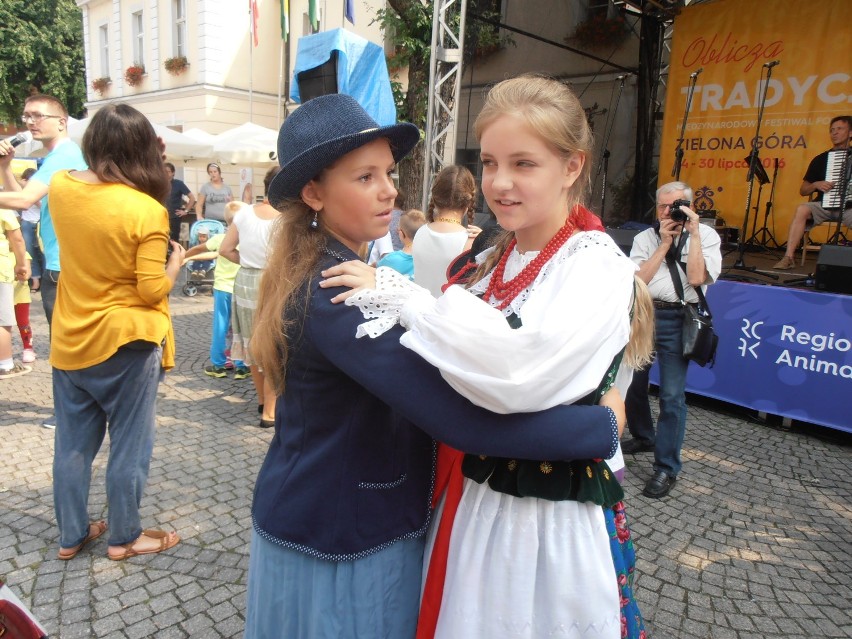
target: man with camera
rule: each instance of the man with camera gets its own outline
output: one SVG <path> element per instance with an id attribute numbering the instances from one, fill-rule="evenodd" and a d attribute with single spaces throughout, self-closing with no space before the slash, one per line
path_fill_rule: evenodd
<path id="1" fill-rule="evenodd" d="M 649 451 L 655 452 L 654 473 L 645 485 L 643 495 L 659 499 L 667 495 L 675 483 L 681 468 L 681 450 L 686 430 L 686 411 L 685 388 L 689 360 L 683 356 L 683 304 L 678 295 L 667 260 L 679 262 L 674 271 L 681 281 L 685 303 L 692 304 L 699 302 L 696 287 L 712 284 L 720 274 L 722 261 L 720 237 L 713 227 L 701 224 L 691 204 L 693 191 L 683 182 L 671 182 L 659 188 L 656 195 L 657 222 L 651 227 L 635 236 L 630 257 L 639 267 L 638 275 L 647 285 L 654 300 L 656 359 L 660 369 L 659 416 L 655 433 L 648 396 L 648 369 L 636 372 L 626 398 L 628 427 L 633 439 L 623 442 L 623 452 L 631 454 Z"/>

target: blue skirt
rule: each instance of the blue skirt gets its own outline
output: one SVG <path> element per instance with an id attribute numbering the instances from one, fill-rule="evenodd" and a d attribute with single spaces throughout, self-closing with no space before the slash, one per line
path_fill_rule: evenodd
<path id="1" fill-rule="evenodd" d="M 418 618 L 424 544 L 424 538 L 400 541 L 381 551 L 354 561 L 334 562 L 315 558 L 301 552 L 285 548 L 267 540 L 254 531 L 252 537 L 248 581 L 245 639 L 358 639 L 368 637 L 372 639 L 404 639 L 414 637 Z"/>

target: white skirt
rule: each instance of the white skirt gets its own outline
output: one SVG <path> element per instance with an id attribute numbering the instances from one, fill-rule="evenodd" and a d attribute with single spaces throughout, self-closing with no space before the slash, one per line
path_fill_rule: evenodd
<path id="1" fill-rule="evenodd" d="M 608 534 L 602 508 L 593 504 L 517 497 L 491 490 L 487 485 L 465 479 L 462 499 L 455 517 L 449 551 L 446 579 L 435 639 L 457 639 L 461 637 L 521 638 L 536 639 L 548 637 L 621 639 L 620 601 Z M 432 525 L 428 542 L 427 557 L 431 550 L 437 525 Z"/>

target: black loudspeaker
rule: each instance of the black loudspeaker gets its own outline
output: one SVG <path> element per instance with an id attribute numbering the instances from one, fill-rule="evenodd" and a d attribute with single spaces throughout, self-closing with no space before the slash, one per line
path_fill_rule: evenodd
<path id="1" fill-rule="evenodd" d="M 829 292 L 852 294 L 852 246 L 828 245 L 823 245 L 820 249 L 818 256 L 815 277 L 815 285 L 816 289 Z"/>
<path id="2" fill-rule="evenodd" d="M 632 246 L 634 237 L 643 231 L 634 229 L 605 228 L 606 232 L 616 243 L 625 255 L 629 256 Z"/>
<path id="3" fill-rule="evenodd" d="M 323 95 L 338 93 L 337 80 L 337 64 L 338 50 L 331 50 L 329 60 L 322 64 L 297 74 L 297 80 L 301 102 L 304 103 L 311 99 Z"/>

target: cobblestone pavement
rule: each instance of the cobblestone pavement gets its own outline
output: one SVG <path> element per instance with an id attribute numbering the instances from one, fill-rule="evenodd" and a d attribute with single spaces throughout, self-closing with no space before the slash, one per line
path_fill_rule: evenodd
<path id="1" fill-rule="evenodd" d="M 97 539 L 70 562 L 57 561 L 57 531 L 53 512 L 51 478 L 53 432 L 38 425 L 52 413 L 50 369 L 47 360 L 46 324 L 37 295 L 31 308 L 39 357 L 32 373 L 0 383 L 0 574 L 46 627 L 52 638 L 218 638 L 242 636 L 250 531 L 250 505 L 253 482 L 272 433 L 257 428 L 256 398 L 251 380 L 214 379 L 204 375 L 213 299 L 205 291 L 192 299 L 175 293 L 172 301 L 179 362 L 160 387 L 157 438 L 142 514 L 144 527 L 176 528 L 183 542 L 166 553 L 113 562 L 106 559 L 106 538 Z M 655 639 L 710 639 L 852 637 L 852 514 L 849 469 L 852 465 L 852 440 L 833 431 L 804 426 L 793 430 L 766 427 L 730 406 L 691 401 L 682 475 L 669 498 L 651 501 L 640 494 L 651 471 L 652 454 L 629 456 L 625 490 L 638 557 L 636 588 L 650 636 Z M 106 449 L 95 461 L 90 503 L 92 519 L 106 518 L 104 480 Z"/>

